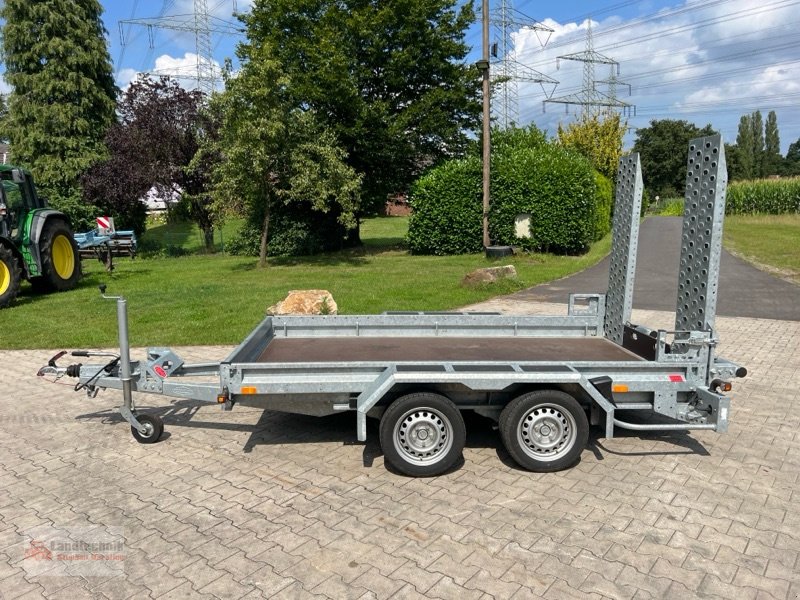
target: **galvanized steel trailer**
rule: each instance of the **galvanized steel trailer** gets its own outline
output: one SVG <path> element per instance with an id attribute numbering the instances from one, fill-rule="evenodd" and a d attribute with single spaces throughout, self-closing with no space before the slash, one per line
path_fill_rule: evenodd
<path id="1" fill-rule="evenodd" d="M 170 348 L 150 348 L 144 361 L 130 361 L 126 299 L 117 297 L 120 349 L 107 365 L 58 367 L 54 359 L 39 374 L 73 375 L 91 396 L 104 387 L 124 390 L 120 411 L 138 441 L 151 444 L 160 438 L 164 426 L 159 416 L 137 412 L 132 397 L 134 391 L 220 404 L 228 411 L 237 403 L 279 411 L 323 416 L 343 411 L 356 412 L 357 439 L 365 441 L 367 416 L 380 418 L 380 440 L 386 460 L 403 473 L 416 476 L 437 475 L 452 467 L 461 455 L 466 435 L 462 410 L 471 410 L 497 421 L 504 446 L 522 467 L 536 471 L 555 471 L 575 464 L 587 442 L 590 423 L 602 426 L 606 437 L 613 437 L 616 428 L 644 431 L 702 430 L 727 431 L 730 379 L 746 375 L 745 369 L 716 356 L 714 324 L 726 180 L 724 147 L 718 135 L 690 142 L 686 197 L 675 331 L 656 330 L 630 323 L 642 188 L 638 154 L 623 157 L 619 165 L 608 294 L 571 294 L 567 316 L 509 316 L 485 313 L 391 313 L 363 316 L 268 316 L 226 359 L 218 363 L 187 364 Z M 73 356 L 94 356 L 102 353 L 74 351 Z"/>

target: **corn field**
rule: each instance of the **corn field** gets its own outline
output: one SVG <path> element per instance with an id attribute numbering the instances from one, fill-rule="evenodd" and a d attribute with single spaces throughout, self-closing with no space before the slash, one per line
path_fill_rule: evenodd
<path id="1" fill-rule="evenodd" d="M 780 214 L 789 213 L 800 214 L 800 178 L 786 179 L 739 181 L 731 182 L 728 187 L 727 193 L 726 214 Z"/>

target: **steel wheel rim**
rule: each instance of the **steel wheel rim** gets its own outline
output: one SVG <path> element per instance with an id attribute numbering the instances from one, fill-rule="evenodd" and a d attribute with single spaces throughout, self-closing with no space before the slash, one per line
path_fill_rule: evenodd
<path id="1" fill-rule="evenodd" d="M 449 419 L 440 411 L 427 407 L 421 407 L 406 411 L 395 425 L 393 433 L 393 443 L 395 449 L 405 461 L 420 466 L 435 464 L 444 458 L 452 447 L 453 443 L 453 426 Z"/>
<path id="2" fill-rule="evenodd" d="M 574 446 L 577 440 L 577 425 L 574 417 L 562 407 L 555 404 L 545 403 L 534 406 L 520 419 L 517 429 L 517 437 L 520 446 L 527 455 L 539 461 L 549 462 L 557 460 L 569 452 Z"/>
<path id="3" fill-rule="evenodd" d="M 155 428 L 153 424 L 147 421 L 143 421 L 139 420 L 145 429 L 145 433 L 143 434 L 137 430 L 138 433 L 144 438 L 150 438 L 154 434 Z"/>
<path id="4" fill-rule="evenodd" d="M 4 294 L 9 288 L 11 284 L 11 272 L 8 267 L 4 262 L 0 261 L 0 295 Z"/>
<path id="5" fill-rule="evenodd" d="M 52 248 L 52 257 L 54 269 L 60 278 L 64 279 L 69 279 L 72 275 L 74 271 L 75 265 L 74 255 L 72 246 L 67 238 L 63 235 L 58 235 L 54 240 Z"/>

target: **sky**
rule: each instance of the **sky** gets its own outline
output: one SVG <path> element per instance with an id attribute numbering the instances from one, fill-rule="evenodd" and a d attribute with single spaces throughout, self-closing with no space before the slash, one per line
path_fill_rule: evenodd
<path id="1" fill-rule="evenodd" d="M 627 146 L 632 145 L 637 127 L 646 127 L 652 119 L 685 119 L 701 127 L 709 123 L 729 142 L 734 142 L 740 117 L 753 111 L 776 111 L 783 154 L 790 143 L 800 139 L 800 37 L 796 33 L 800 20 L 800 0 L 558 0 L 507 0 L 519 24 L 510 28 L 511 54 L 516 62 L 558 81 L 558 85 L 518 82 L 519 125 L 534 123 L 554 136 L 558 124 L 574 120 L 580 108 L 549 102 L 543 109 L 543 100 L 579 93 L 584 77 L 584 63 L 557 57 L 586 51 L 587 25 L 590 21 L 594 51 L 618 63 L 618 79 L 630 85 L 617 85 L 617 98 L 629 104 Z M 180 15 L 184 16 L 171 22 L 185 21 L 192 12 L 195 0 L 101 0 L 117 84 L 124 88 L 137 72 L 180 73 L 191 76 L 196 64 L 194 34 L 153 27 L 151 48 L 149 28 L 120 21 Z M 234 12 L 246 12 L 253 0 L 207 0 L 215 25 L 232 31 L 237 22 Z M 212 34 L 213 58 L 218 65 L 234 55 L 236 42 L 245 38 L 240 34 Z M 477 23 L 467 32 L 466 41 L 471 48 L 469 62 L 481 58 L 481 26 Z M 593 79 L 598 81 L 609 78 L 611 66 L 597 63 Z M 521 26 L 535 20 L 553 30 L 550 34 Z M 491 15 L 496 16 L 502 0 L 490 0 Z M 500 29 L 493 25 L 491 39 L 501 43 Z M 597 83 L 596 88 L 608 94 L 607 84 Z M 182 80 L 187 87 L 194 85 L 190 78 Z"/>

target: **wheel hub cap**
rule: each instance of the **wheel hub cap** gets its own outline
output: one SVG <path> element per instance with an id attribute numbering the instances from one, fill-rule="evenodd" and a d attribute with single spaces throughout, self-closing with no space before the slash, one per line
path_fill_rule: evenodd
<path id="1" fill-rule="evenodd" d="M 4 262 L 0 262 L 0 295 L 6 292 L 10 286 L 11 282 L 11 274 L 8 268 Z"/>
<path id="2" fill-rule="evenodd" d="M 421 465 L 434 463 L 440 460 L 452 446 L 452 426 L 448 419 L 440 413 L 429 408 L 421 408 L 408 411 L 397 423 L 394 430 L 394 440 L 395 448 L 405 460 L 414 464 Z"/>
<path id="3" fill-rule="evenodd" d="M 520 421 L 517 434 L 522 449 L 529 455 L 539 460 L 548 461 L 553 461 L 567 453 L 575 444 L 577 433 L 576 423 L 573 416 L 559 406 L 547 404 L 543 404 L 532 408 Z"/>
<path id="4" fill-rule="evenodd" d="M 64 235 L 59 235 L 53 240 L 52 251 L 52 259 L 55 272 L 63 279 L 69 279 L 73 274 L 75 267 L 75 258 L 72 245 Z"/>

